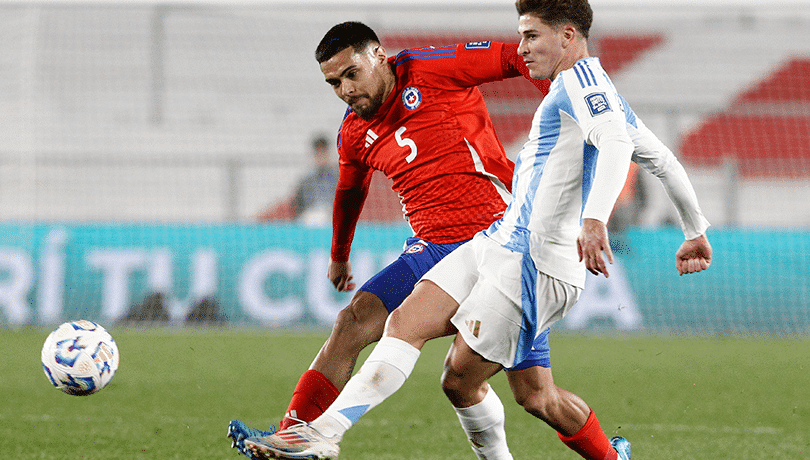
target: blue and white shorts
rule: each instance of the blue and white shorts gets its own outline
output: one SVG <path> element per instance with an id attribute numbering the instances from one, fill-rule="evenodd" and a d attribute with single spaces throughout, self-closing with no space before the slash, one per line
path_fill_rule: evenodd
<path id="1" fill-rule="evenodd" d="M 422 277 L 431 280 L 457 301 L 461 305 L 451 320 L 469 346 L 488 360 L 500 363 L 508 370 L 517 370 L 534 365 L 532 360 L 536 360 L 538 349 L 544 347 L 548 351 L 547 328 L 564 317 L 580 296 L 581 289 L 537 271 L 530 255 L 509 250 L 479 233 L 473 240 L 454 251 Z"/>

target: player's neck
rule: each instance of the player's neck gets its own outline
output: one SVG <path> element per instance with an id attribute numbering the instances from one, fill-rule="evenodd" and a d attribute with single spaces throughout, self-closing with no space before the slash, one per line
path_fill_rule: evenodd
<path id="1" fill-rule="evenodd" d="M 568 52 L 565 57 L 561 62 L 559 69 L 555 72 L 551 78 L 553 80 L 563 71 L 571 68 L 580 60 L 590 57 L 588 50 L 587 42 L 583 42 L 575 45 L 568 49 Z"/>
<path id="2" fill-rule="evenodd" d="M 384 96 L 382 100 L 386 101 L 391 94 L 394 89 L 396 85 L 396 78 L 395 69 L 393 64 L 389 62 L 387 68 L 384 78 Z"/>

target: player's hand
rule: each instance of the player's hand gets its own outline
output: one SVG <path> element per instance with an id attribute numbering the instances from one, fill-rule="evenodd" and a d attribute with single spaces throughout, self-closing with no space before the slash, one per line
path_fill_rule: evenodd
<path id="1" fill-rule="evenodd" d="M 708 269 L 711 264 L 712 256 L 712 249 L 705 234 L 697 238 L 684 241 L 676 254 L 676 266 L 680 275 L 699 272 Z"/>
<path id="2" fill-rule="evenodd" d="M 327 276 L 338 291 L 342 292 L 354 290 L 356 286 L 356 283 L 352 282 L 353 277 L 351 273 L 351 265 L 349 261 L 343 262 L 337 262 L 330 260 Z"/>
<path id="3" fill-rule="evenodd" d="M 607 229 L 604 223 L 595 219 L 585 218 L 583 221 L 582 231 L 577 239 L 577 248 L 580 261 L 585 261 L 586 267 L 589 271 L 595 275 L 603 273 L 607 279 L 609 275 L 603 254 L 607 255 L 607 259 L 611 265 L 614 261 L 612 252 L 609 242 Z"/>

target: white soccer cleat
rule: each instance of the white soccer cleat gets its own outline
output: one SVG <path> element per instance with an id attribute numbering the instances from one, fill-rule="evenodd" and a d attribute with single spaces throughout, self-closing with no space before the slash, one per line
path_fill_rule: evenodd
<path id="1" fill-rule="evenodd" d="M 340 435 L 330 438 L 323 435 L 307 424 L 298 424 L 266 436 L 246 438 L 244 443 L 247 448 L 255 457 L 269 459 L 298 459 L 333 460 L 338 458 L 339 453 Z"/>

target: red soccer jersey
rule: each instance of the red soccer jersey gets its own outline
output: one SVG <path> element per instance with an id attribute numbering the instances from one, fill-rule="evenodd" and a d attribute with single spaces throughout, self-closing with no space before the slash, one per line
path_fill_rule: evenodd
<path id="1" fill-rule="evenodd" d="M 366 122 L 349 109 L 341 127 L 338 142 L 340 173 L 333 215 L 332 260 L 347 261 L 354 231 L 373 170 L 381 170 L 393 183 L 393 189 L 400 195 L 405 215 L 416 237 L 440 244 L 469 240 L 477 232 L 486 228 L 506 210 L 514 165 L 507 157 L 496 134 L 477 84 L 523 75 L 531 80 L 515 45 L 490 42 L 473 42 L 464 44 L 406 50 L 389 59 L 396 76 L 396 85 L 373 119 Z M 544 95 L 548 92 L 549 80 L 532 80 Z"/>

